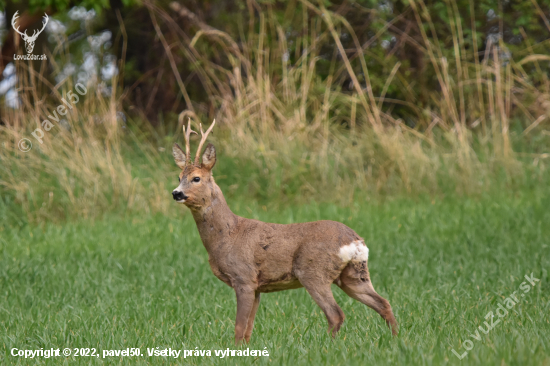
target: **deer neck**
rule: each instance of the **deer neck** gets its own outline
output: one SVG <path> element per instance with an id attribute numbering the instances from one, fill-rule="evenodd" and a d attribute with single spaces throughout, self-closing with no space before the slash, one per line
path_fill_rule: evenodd
<path id="1" fill-rule="evenodd" d="M 236 226 L 238 222 L 238 216 L 231 211 L 219 187 L 214 181 L 213 185 L 214 187 L 209 205 L 196 210 L 191 210 L 199 232 L 202 242 L 209 253 L 216 248 L 223 245 L 225 239 L 229 236 L 231 232 Z"/>

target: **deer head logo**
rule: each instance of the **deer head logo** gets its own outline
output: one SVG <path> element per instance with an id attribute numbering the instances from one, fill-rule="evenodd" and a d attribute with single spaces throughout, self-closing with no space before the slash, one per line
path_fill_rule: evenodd
<path id="1" fill-rule="evenodd" d="M 25 46 L 27 53 L 32 53 L 35 43 L 36 40 L 38 36 L 45 28 L 47 24 L 49 19 L 46 13 L 44 17 L 45 21 L 44 23 L 43 21 L 43 26 L 41 30 L 38 31 L 38 33 L 35 29 L 32 36 L 28 36 L 26 33 L 26 29 L 24 33 L 23 33 L 19 31 L 19 25 L 16 29 L 16 24 L 15 24 L 18 17 L 18 11 L 16 11 L 12 18 L 12 22 L 11 23 L 14 30 L 21 35 L 25 43 Z"/>

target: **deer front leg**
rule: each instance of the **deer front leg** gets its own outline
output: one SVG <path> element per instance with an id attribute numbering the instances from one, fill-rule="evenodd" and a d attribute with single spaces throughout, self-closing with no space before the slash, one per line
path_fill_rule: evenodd
<path id="1" fill-rule="evenodd" d="M 250 315 L 248 319 L 248 322 L 245 334 L 245 339 L 247 343 L 250 341 L 251 335 L 253 330 L 255 317 L 260 301 L 260 292 L 256 292 L 254 301 L 252 309 Z"/>
<path id="2" fill-rule="evenodd" d="M 254 306 L 255 298 L 255 291 L 251 288 L 247 286 L 236 286 L 235 289 L 237 300 L 237 311 L 235 327 L 235 344 L 237 345 L 245 339 L 245 332 L 247 329 L 248 322 Z"/>

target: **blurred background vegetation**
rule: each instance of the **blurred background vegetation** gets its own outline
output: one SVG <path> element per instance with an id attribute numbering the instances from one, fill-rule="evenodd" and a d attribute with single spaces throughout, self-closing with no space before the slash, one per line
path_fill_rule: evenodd
<path id="1" fill-rule="evenodd" d="M 95 217 L 109 211 L 161 212 L 168 215 L 178 211 L 169 194 L 177 183 L 177 170 L 171 158 L 171 144 L 182 141 L 181 124 L 190 117 L 195 125 L 210 123 L 214 117 L 219 124 L 212 138 L 220 157 L 214 173 L 224 193 L 238 205 L 255 205 L 269 209 L 313 200 L 351 206 L 398 195 L 481 195 L 491 190 L 508 190 L 511 194 L 546 185 L 550 140 L 550 0 L 505 1 L 471 0 L 245 1 L 96 1 L 2 1 L 0 87 L 0 204 L 4 218 L 17 223 L 65 220 L 76 217 Z M 87 86 L 89 93 L 46 134 L 41 145 L 31 134 L 79 81 Z M 21 37 L 12 30 L 11 19 L 18 10 L 20 31 L 38 29 L 45 12 L 49 15 L 48 27 L 38 38 L 33 54 L 47 54 L 47 61 L 13 61 L 13 54 L 26 54 Z M 32 151 L 24 153 L 17 148 L 22 137 L 33 143 Z"/>

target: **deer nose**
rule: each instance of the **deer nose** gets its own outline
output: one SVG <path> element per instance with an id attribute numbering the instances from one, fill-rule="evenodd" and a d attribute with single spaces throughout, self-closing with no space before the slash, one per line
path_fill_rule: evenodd
<path id="1" fill-rule="evenodd" d="M 177 201 L 182 200 L 184 200 L 188 198 L 183 192 L 179 191 L 172 191 L 173 199 Z"/>

